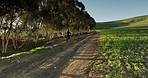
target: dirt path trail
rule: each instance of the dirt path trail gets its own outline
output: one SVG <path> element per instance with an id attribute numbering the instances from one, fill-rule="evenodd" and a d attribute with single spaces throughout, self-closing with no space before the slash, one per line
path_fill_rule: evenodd
<path id="1" fill-rule="evenodd" d="M 97 46 L 96 48 L 97 44 L 98 37 L 99 36 L 95 35 L 93 36 L 87 40 L 87 42 L 81 45 L 76 52 L 76 54 L 71 58 L 70 58 L 67 66 L 64 66 L 67 68 L 63 68 L 65 69 L 60 73 L 59 77 L 62 78 L 82 78 L 87 77 L 89 76 L 90 66 L 95 57 L 95 53 L 97 52 Z"/>
<path id="2" fill-rule="evenodd" d="M 94 34 L 96 35 L 88 36 L 84 39 L 80 39 L 79 41 L 74 40 L 64 44 L 60 47 L 58 47 L 51 49 L 44 51 L 46 52 L 40 53 L 36 53 L 29 55 L 23 56 L 5 60 L 0 60 L 1 64 L 0 65 L 0 78 L 79 78 L 90 77 L 89 75 L 90 65 L 93 61 L 95 56 L 95 54 L 97 51 L 97 46 L 98 34 Z"/>

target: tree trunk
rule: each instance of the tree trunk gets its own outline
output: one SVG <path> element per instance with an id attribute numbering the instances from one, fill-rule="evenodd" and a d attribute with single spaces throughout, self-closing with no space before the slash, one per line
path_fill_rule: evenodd
<path id="1" fill-rule="evenodd" d="M 12 39 L 12 44 L 14 49 L 17 49 L 16 43 L 16 39 Z"/>
<path id="2" fill-rule="evenodd" d="M 48 31 L 46 31 L 46 35 L 45 38 L 48 38 L 49 36 Z"/>
<path id="3" fill-rule="evenodd" d="M 4 53 L 6 52 L 4 51 L 5 45 L 5 37 L 3 37 L 2 40 L 2 47 L 1 52 Z"/>
<path id="4" fill-rule="evenodd" d="M 50 39 L 54 38 L 53 37 L 53 32 L 51 30 L 50 35 Z"/>
<path id="5" fill-rule="evenodd" d="M 9 35 L 10 37 L 9 33 L 7 38 L 6 36 L 6 40 L 4 52 L 6 52 L 8 47 L 9 39 Z"/>
<path id="6" fill-rule="evenodd" d="M 14 21 L 13 22 L 13 14 L 11 15 L 12 19 L 11 17 L 10 22 L 11 20 L 10 25 L 8 20 L 7 22 L 6 20 L 6 27 L 8 27 L 8 28 L 6 28 L 2 31 L 4 31 L 3 35 L 2 44 L 2 53 L 6 53 L 8 46 L 10 34 L 11 28 L 12 30 L 12 25 Z M 8 26 L 9 23 L 10 26 L 11 27 Z"/>
<path id="7" fill-rule="evenodd" d="M 2 39 L 2 51 L 0 52 L 5 53 L 6 53 L 8 46 L 10 33 L 8 30 L 7 34 L 5 30 L 4 35 Z"/>

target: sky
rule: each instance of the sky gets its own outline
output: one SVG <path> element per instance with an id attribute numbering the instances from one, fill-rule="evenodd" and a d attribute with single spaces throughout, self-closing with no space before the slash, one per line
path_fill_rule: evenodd
<path id="1" fill-rule="evenodd" d="M 85 5 L 85 8 L 88 13 L 94 18 L 96 22 L 105 22 L 119 20 L 133 17 L 145 15 L 148 15 L 148 0 L 78 0 L 81 2 Z"/>

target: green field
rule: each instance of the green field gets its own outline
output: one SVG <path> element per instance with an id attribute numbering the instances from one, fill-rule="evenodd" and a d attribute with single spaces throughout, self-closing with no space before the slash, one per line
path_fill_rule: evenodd
<path id="1" fill-rule="evenodd" d="M 97 23 L 97 25 L 98 31 L 103 33 L 99 39 L 99 43 L 98 44 L 100 51 L 97 55 L 98 55 L 97 59 L 104 59 L 102 60 L 98 60 L 98 64 L 96 64 L 96 66 L 98 69 L 98 71 L 97 72 L 100 77 L 105 78 L 148 78 L 148 16 L 142 16 L 138 17 L 122 20 L 104 23 Z"/>

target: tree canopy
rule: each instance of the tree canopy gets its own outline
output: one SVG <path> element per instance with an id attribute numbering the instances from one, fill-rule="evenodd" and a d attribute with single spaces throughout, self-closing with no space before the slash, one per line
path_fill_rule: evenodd
<path id="1" fill-rule="evenodd" d="M 0 27 L 1 31 L 0 32 L 2 37 L 3 43 L 2 42 L 3 49 L 2 47 L 2 52 L 6 52 L 6 50 L 8 43 L 9 39 L 12 38 L 17 39 L 23 37 L 21 38 L 31 37 L 31 35 L 37 34 L 41 34 L 45 33 L 48 34 L 48 32 L 53 31 L 59 31 L 59 32 L 67 30 L 72 30 L 81 32 L 83 29 L 83 31 L 87 31 L 94 28 L 95 26 L 95 20 L 85 11 L 85 7 L 83 3 L 78 1 L 79 0 L 0 0 Z M 22 36 L 20 35 L 24 34 L 24 36 Z M 5 47 L 5 51 L 4 49 Z"/>

